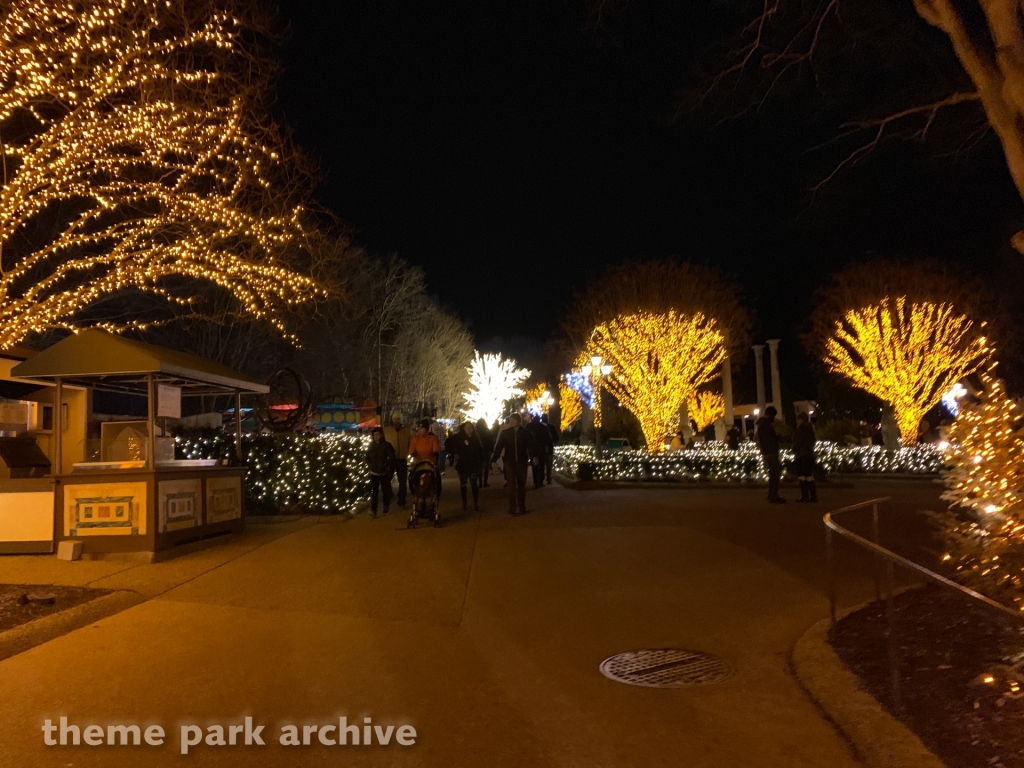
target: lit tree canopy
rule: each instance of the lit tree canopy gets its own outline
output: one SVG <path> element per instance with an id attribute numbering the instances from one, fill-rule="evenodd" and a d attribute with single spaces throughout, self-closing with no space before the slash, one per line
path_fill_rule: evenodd
<path id="1" fill-rule="evenodd" d="M 583 404 L 582 399 L 579 393 L 565 381 L 565 376 L 559 383 L 559 399 L 560 429 L 565 430 L 583 415 Z"/>
<path id="2" fill-rule="evenodd" d="M 527 369 L 517 368 L 515 360 L 502 358 L 500 354 L 481 354 L 477 351 L 468 369 L 470 380 L 470 387 L 464 396 L 465 408 L 464 412 L 467 420 L 476 421 L 482 418 L 487 425 L 493 425 L 501 417 L 505 403 L 513 398 L 525 394 L 520 384 L 530 376 L 531 372 Z"/>
<path id="3" fill-rule="evenodd" d="M 672 310 L 662 313 L 642 313 L 619 316 L 594 328 L 585 352 L 586 356 L 599 355 L 613 367 L 611 375 L 604 380 L 604 386 L 638 419 L 650 451 L 659 450 L 664 437 L 677 424 L 679 408 L 697 388 L 718 376 L 726 353 L 724 337 L 716 321 L 699 312 L 691 315 Z"/>
<path id="4" fill-rule="evenodd" d="M 289 267 L 305 245 L 304 207 L 311 185 L 300 160 L 270 118 L 266 104 L 276 66 L 258 42 L 267 31 L 258 12 L 226 0 L 217 6 L 206 0 L 172 3 L 161 0 L 14 0 L 0 8 L 0 157 L 4 169 L 0 196 L 0 350 L 17 343 L 33 332 L 54 328 L 74 328 L 83 311 L 102 299 L 130 290 L 162 298 L 175 310 L 198 315 L 196 281 L 214 285 L 234 298 L 237 313 L 268 319 L 280 328 L 279 310 L 317 294 L 317 284 Z M 140 320 L 119 327 L 145 327 Z"/>
<path id="5" fill-rule="evenodd" d="M 690 419 L 696 422 L 698 430 L 702 431 L 712 424 L 718 419 L 724 416 L 725 404 L 723 395 L 714 392 L 704 391 L 692 394 L 687 401 L 687 412 Z"/>
<path id="6" fill-rule="evenodd" d="M 977 370 L 991 356 L 985 337 L 973 333 L 973 322 L 957 312 L 951 304 L 924 302 L 908 304 L 903 296 L 893 301 L 886 298 L 876 304 L 848 311 L 844 319 L 835 325 L 833 335 L 827 343 L 824 361 L 830 370 L 849 379 L 853 384 L 892 406 L 904 446 L 916 443 L 920 420 L 957 381 Z"/>
<path id="7" fill-rule="evenodd" d="M 955 264 L 938 259 L 911 260 L 886 258 L 873 258 L 849 266 L 833 275 L 816 293 L 816 305 L 811 315 L 809 332 L 803 336 L 804 345 L 816 359 L 821 359 L 837 322 L 842 321 L 851 308 L 875 305 L 888 297 L 903 296 L 906 303 L 952 304 L 959 313 L 977 322 L 986 321 L 986 336 L 1000 351 L 1000 356 L 1005 359 L 1008 345 L 1015 330 L 1009 327 L 1007 313 L 1000 309 L 998 297 L 992 295 L 980 280 Z"/>
<path id="8" fill-rule="evenodd" d="M 750 318 L 740 301 L 741 291 L 733 280 L 716 268 L 670 259 L 616 265 L 577 294 L 562 324 L 574 354 L 586 346 L 594 328 L 619 317 L 641 313 L 659 314 L 672 311 L 691 317 L 699 314 L 714 321 L 718 330 L 738 360 L 748 353 Z"/>

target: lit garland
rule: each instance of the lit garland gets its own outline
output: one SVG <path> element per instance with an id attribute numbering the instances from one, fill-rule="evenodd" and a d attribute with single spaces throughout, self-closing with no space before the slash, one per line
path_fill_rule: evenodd
<path id="1" fill-rule="evenodd" d="M 606 454 L 600 461 L 594 459 L 593 447 L 564 445 L 554 447 L 554 466 L 557 471 L 571 478 L 578 477 L 580 462 L 591 464 L 594 479 L 612 481 L 649 482 L 717 482 L 728 483 L 761 482 L 768 480 L 761 456 L 753 442 L 742 442 L 738 450 L 729 450 L 722 442 L 697 443 L 693 448 L 682 451 L 654 454 L 643 451 L 617 451 Z M 816 446 L 816 464 L 824 473 L 935 475 L 944 467 L 942 449 L 928 443 L 889 451 L 880 446 L 840 446 L 834 443 L 819 441 Z M 784 464 L 792 463 L 793 455 L 788 448 L 780 452 Z"/>
<path id="2" fill-rule="evenodd" d="M 661 450 L 664 436 L 677 424 L 679 408 L 697 388 L 718 376 L 725 353 L 724 338 L 715 321 L 699 313 L 688 315 L 671 311 L 664 313 L 642 313 L 619 316 L 594 328 L 583 357 L 599 355 L 613 367 L 611 374 L 604 378 L 604 386 L 639 420 L 649 451 Z"/>
<path id="3" fill-rule="evenodd" d="M 904 296 L 892 302 L 886 297 L 877 304 L 848 312 L 843 321 L 837 322 L 832 336 L 827 343 L 824 361 L 831 371 L 845 376 L 855 385 L 892 406 L 904 446 L 916 443 L 921 418 L 957 381 L 977 370 L 992 355 L 985 338 L 971 334 L 973 323 L 966 317 L 957 313 L 952 305 L 925 302 L 908 305 Z"/>
<path id="4" fill-rule="evenodd" d="M 289 435 L 264 435 L 243 438 L 242 451 L 246 472 L 244 483 L 247 502 L 251 508 L 267 512 L 277 511 L 294 501 L 299 503 L 311 512 L 341 512 L 351 510 L 357 501 L 368 497 L 370 480 L 365 455 L 370 438 L 345 435 Z M 224 459 L 234 451 L 234 437 L 218 433 L 213 436 L 192 439 L 176 437 L 176 457 L 182 459 Z"/>
<path id="5" fill-rule="evenodd" d="M 725 415 L 725 404 L 723 394 L 705 391 L 696 393 L 688 399 L 687 413 L 689 418 L 696 422 L 698 431 L 702 431 Z"/>
<path id="6" fill-rule="evenodd" d="M 564 431 L 583 415 L 583 404 L 581 396 L 577 391 L 567 384 L 564 375 L 562 379 L 559 383 L 559 399 L 560 429 Z"/>
<path id="7" fill-rule="evenodd" d="M 980 376 L 982 385 L 974 404 L 964 404 L 949 431 L 948 462 L 952 465 L 944 478 L 946 489 L 943 498 L 950 502 L 951 511 L 933 515 L 948 549 L 943 560 L 957 580 L 988 595 L 1024 609 L 1024 423 L 1021 408 L 1006 395 L 1004 384 L 985 371 Z"/>
<path id="8" fill-rule="evenodd" d="M 530 370 L 517 368 L 515 359 L 503 359 L 500 354 L 481 354 L 477 351 L 468 370 L 470 377 L 470 388 L 464 395 L 466 406 L 464 413 L 467 420 L 474 422 L 482 418 L 487 425 L 493 425 L 501 417 L 505 403 L 509 400 L 524 394 L 524 390 L 518 385 L 530 376 Z"/>
<path id="9" fill-rule="evenodd" d="M 0 24 L 0 124 L 5 127 L 3 188 L 0 192 L 0 349 L 8 348 L 35 332 L 53 328 L 75 329 L 78 314 L 96 301 L 129 288 L 162 298 L 185 313 L 202 314 L 187 285 L 167 278 L 185 278 L 213 284 L 234 297 L 239 312 L 268 320 L 281 329 L 280 310 L 318 295 L 317 284 L 277 261 L 305 241 L 303 198 L 308 186 L 265 106 L 269 67 L 245 39 L 253 31 L 229 12 L 188 15 L 178 4 L 155 0 L 22 0 L 5 5 Z M 55 226 L 55 235 L 25 248 L 25 233 Z M 145 321 L 132 321 L 108 329 L 147 328 Z M 62 209 L 68 213 L 54 222 L 45 217 Z"/>

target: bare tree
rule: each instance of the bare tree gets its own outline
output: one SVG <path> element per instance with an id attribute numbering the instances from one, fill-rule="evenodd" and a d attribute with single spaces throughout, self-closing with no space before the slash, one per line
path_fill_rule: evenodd
<path id="1" fill-rule="evenodd" d="M 880 23 L 877 15 L 866 14 L 863 4 L 832 0 L 760 0 L 751 11 L 726 62 L 700 91 L 696 104 L 710 99 L 739 97 L 745 108 L 756 108 L 785 88 L 793 79 L 811 74 L 820 85 L 830 62 L 844 64 L 875 55 L 892 56 L 895 50 L 903 63 L 916 55 L 919 59 L 901 68 L 918 67 L 919 73 L 904 104 L 876 103 L 874 111 L 843 124 L 836 140 L 853 142 L 817 187 L 828 182 L 841 170 L 859 162 L 889 136 L 922 140 L 934 133 L 944 112 L 955 110 L 977 110 L 983 126 L 991 128 L 1000 141 L 1010 174 L 1019 193 L 1024 199 L 1024 16 L 1020 0 L 900 0 L 918 16 L 917 28 Z M 943 32 L 950 47 L 946 56 L 963 68 L 960 76 L 944 76 L 945 64 L 932 58 L 936 46 L 925 36 L 926 23 Z M 968 145 L 979 136 L 976 123 L 958 113 L 957 123 L 971 125 L 962 142 Z M 887 91 L 891 91 L 901 67 L 888 67 Z M 1024 254 L 1024 232 L 1012 237 L 1014 247 Z M 874 3 L 871 8 L 889 17 L 892 7 Z M 885 36 L 889 50 L 879 51 L 877 41 Z"/>

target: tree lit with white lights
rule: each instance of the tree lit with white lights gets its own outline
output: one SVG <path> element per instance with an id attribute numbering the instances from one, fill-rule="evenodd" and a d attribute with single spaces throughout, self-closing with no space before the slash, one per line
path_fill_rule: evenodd
<path id="1" fill-rule="evenodd" d="M 481 354 L 476 352 L 474 359 L 468 369 L 470 377 L 470 389 L 464 394 L 465 404 L 464 413 L 468 421 L 484 420 L 487 425 L 493 425 L 503 414 L 505 403 L 514 398 L 525 394 L 525 390 L 520 386 L 531 374 L 530 370 L 517 367 L 515 359 L 505 359 L 499 354 Z"/>

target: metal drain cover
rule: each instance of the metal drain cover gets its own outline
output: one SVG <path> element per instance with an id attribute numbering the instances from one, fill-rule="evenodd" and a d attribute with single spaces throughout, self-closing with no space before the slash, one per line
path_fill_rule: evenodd
<path id="1" fill-rule="evenodd" d="M 631 685 L 661 688 L 685 687 L 715 683 L 725 680 L 734 670 L 720 659 L 704 653 L 679 649 L 646 649 L 618 654 L 603 661 L 600 666 L 601 673 L 610 679 Z"/>

